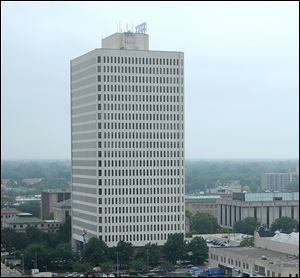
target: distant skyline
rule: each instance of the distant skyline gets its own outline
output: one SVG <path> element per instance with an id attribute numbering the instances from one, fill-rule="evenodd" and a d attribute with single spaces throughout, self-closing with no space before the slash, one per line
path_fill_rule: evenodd
<path id="1" fill-rule="evenodd" d="M 225 160 L 258 159 L 262 160 L 277 159 L 298 159 L 299 151 L 299 3 L 294 1 L 269 2 L 54 2 L 11 2 L 1 1 L 1 68 L 2 72 L 1 93 L 1 160 L 59 159 L 70 160 L 70 84 L 69 72 L 70 60 L 93 49 L 101 47 L 101 38 L 116 32 L 120 22 L 123 30 L 147 21 L 150 50 L 166 50 L 183 51 L 185 55 L 185 128 L 186 159 Z"/>

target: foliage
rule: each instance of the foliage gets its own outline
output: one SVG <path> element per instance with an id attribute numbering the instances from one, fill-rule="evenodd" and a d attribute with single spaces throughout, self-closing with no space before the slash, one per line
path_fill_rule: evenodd
<path id="1" fill-rule="evenodd" d="M 240 247 L 253 247 L 254 245 L 254 237 L 252 236 L 248 237 L 246 237 L 243 239 L 242 240 L 240 243 Z"/>
<path id="2" fill-rule="evenodd" d="M 287 190 L 290 192 L 299 192 L 299 181 L 298 183 L 296 182 L 290 182 L 287 187 Z"/>
<path id="3" fill-rule="evenodd" d="M 163 251 L 168 261 L 173 262 L 171 263 L 176 263 L 176 261 L 180 259 L 185 255 L 186 251 L 186 245 L 184 241 L 184 237 L 183 234 L 175 233 L 176 234 L 172 234 L 169 236 L 167 241 L 163 247 Z"/>
<path id="4" fill-rule="evenodd" d="M 192 258 L 196 265 L 201 264 L 203 264 L 205 260 L 208 256 L 208 247 L 206 241 L 201 237 L 196 237 L 192 239 L 189 245 L 189 250 L 192 251 Z"/>
<path id="5" fill-rule="evenodd" d="M 115 268 L 115 263 L 114 265 L 113 261 L 106 261 L 100 264 L 100 266 L 102 271 L 105 272 L 112 272 Z"/>
<path id="6" fill-rule="evenodd" d="M 90 263 L 94 265 L 100 264 L 101 262 L 106 260 L 108 248 L 105 242 L 100 239 L 94 237 L 90 239 L 89 240 L 85 246 L 83 252 L 83 257 L 85 261 Z"/>
<path id="7" fill-rule="evenodd" d="M 218 228 L 217 219 L 211 215 L 207 213 L 197 213 L 193 215 L 191 221 L 191 229 L 193 233 L 200 234 L 207 234 L 216 233 Z"/>
<path id="8" fill-rule="evenodd" d="M 70 242 L 71 238 L 71 217 L 68 215 L 65 220 L 65 222 L 61 225 L 57 234 L 57 238 L 59 242 Z"/>
<path id="9" fill-rule="evenodd" d="M 259 224 L 257 221 L 257 219 L 252 217 L 248 217 L 240 221 L 235 223 L 233 228 L 234 232 L 242 233 L 245 234 L 254 235 L 254 232 L 256 228 Z"/>
<path id="10" fill-rule="evenodd" d="M 275 172 L 287 172 L 291 169 L 296 169 L 298 162 L 297 160 L 282 160 L 272 161 L 268 160 L 264 161 L 216 161 L 194 160 L 187 160 L 185 164 L 186 190 L 187 193 L 191 193 L 199 191 L 204 191 L 208 188 L 210 188 L 232 181 L 239 181 L 242 186 L 248 186 L 251 192 L 257 192 L 260 190 L 261 180 L 262 173 Z"/>
<path id="11" fill-rule="evenodd" d="M 284 233 L 289 233 L 293 232 L 294 229 L 296 232 L 299 231 L 299 223 L 297 220 L 287 217 L 280 217 L 282 218 L 278 218 L 272 223 L 271 227 L 271 231 L 275 232 L 276 230 L 281 231 Z"/>
<path id="12" fill-rule="evenodd" d="M 131 261 L 130 266 L 131 269 L 138 271 L 138 270 L 143 271 L 146 269 L 146 265 L 147 265 L 146 261 L 142 258 L 138 258 L 136 259 Z"/>
<path id="13" fill-rule="evenodd" d="M 93 266 L 89 263 L 85 262 L 74 262 L 72 265 L 72 270 L 76 272 L 85 272 L 91 270 Z"/>
<path id="14" fill-rule="evenodd" d="M 27 268 L 34 268 L 35 254 L 37 254 L 37 257 L 38 267 L 49 265 L 50 259 L 52 255 L 52 250 L 48 247 L 43 244 L 39 243 L 35 243 L 28 245 L 24 250 L 24 263 Z"/>
<path id="15" fill-rule="evenodd" d="M 221 227 L 219 226 L 217 230 L 217 233 L 227 233 L 227 234 L 232 232 L 232 229 L 225 227 Z"/>
<path id="16" fill-rule="evenodd" d="M 133 249 L 132 243 L 121 241 L 119 241 L 117 246 L 116 251 L 118 252 L 118 256 L 120 265 L 128 265 L 131 260 L 132 260 L 134 252 L 134 247 Z"/>
<path id="17" fill-rule="evenodd" d="M 148 258 L 150 267 L 151 266 L 156 266 L 158 263 L 159 258 L 161 254 L 161 249 L 157 244 L 153 244 L 149 243 L 144 246 L 139 248 L 137 252 L 136 258 L 140 258 L 144 260 L 146 265 L 147 263 L 147 251 L 148 253 Z"/>
<path id="18" fill-rule="evenodd" d="M 23 212 L 30 213 L 34 216 L 39 218 L 40 217 L 40 213 L 41 209 L 40 202 L 36 201 L 30 201 L 23 203 L 18 206 L 18 210 L 22 211 Z"/>
<path id="19" fill-rule="evenodd" d="M 14 250 L 19 250 L 24 248 L 28 245 L 29 241 L 29 240 L 26 234 L 24 233 L 16 233 L 13 229 L 9 228 L 4 228 L 2 229 L 1 230 L 1 244 L 5 247 L 6 251 L 10 253 Z"/>
<path id="20" fill-rule="evenodd" d="M 173 270 L 174 270 L 174 268 L 173 264 L 169 261 L 164 261 L 161 265 L 162 270 L 165 272 L 169 272 Z"/>

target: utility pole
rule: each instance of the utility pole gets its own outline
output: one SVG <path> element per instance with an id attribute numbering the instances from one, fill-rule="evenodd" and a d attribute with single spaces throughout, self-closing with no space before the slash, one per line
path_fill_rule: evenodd
<path id="1" fill-rule="evenodd" d="M 22 260 L 23 258 L 22 262 L 23 272 L 23 275 L 25 271 L 24 266 L 24 254 L 20 254 L 22 255 Z"/>
<path id="2" fill-rule="evenodd" d="M 35 252 L 35 269 L 37 269 L 37 252 Z"/>
<path id="3" fill-rule="evenodd" d="M 117 252 L 117 277 L 119 277 L 119 264 L 118 251 Z"/>
<path id="4" fill-rule="evenodd" d="M 146 249 L 147 259 L 147 272 L 149 269 L 149 254 L 148 249 Z"/>

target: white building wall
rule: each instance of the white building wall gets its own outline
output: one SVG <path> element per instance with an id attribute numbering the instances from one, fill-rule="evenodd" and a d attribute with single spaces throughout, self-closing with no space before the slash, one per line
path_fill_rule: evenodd
<path id="1" fill-rule="evenodd" d="M 182 52 L 124 50 L 110 49 L 97 49 L 71 61 L 72 135 L 72 239 L 83 242 L 83 229 L 87 232 L 87 239 L 93 236 L 101 238 L 110 246 L 116 246 L 120 239 L 129 242 L 140 247 L 150 242 L 161 245 L 165 243 L 169 234 L 184 232 L 184 110 L 184 69 Z"/>

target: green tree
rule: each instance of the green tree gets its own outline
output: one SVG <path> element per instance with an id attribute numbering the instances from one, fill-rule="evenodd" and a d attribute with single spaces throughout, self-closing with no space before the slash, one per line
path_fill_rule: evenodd
<path id="1" fill-rule="evenodd" d="M 105 242 L 100 239 L 94 237 L 90 239 L 89 240 L 85 246 L 83 252 L 83 256 L 85 261 L 94 264 L 92 265 L 97 265 L 106 260 L 108 249 L 108 248 Z"/>
<path id="2" fill-rule="evenodd" d="M 70 242 L 71 238 L 71 217 L 69 216 L 67 216 L 64 223 L 63 223 L 59 229 L 58 233 L 57 234 L 57 238 L 59 242 Z"/>
<path id="3" fill-rule="evenodd" d="M 100 264 L 100 265 L 102 272 L 114 272 L 115 268 L 115 266 L 114 262 L 109 260 L 110 261 L 106 261 Z"/>
<path id="4" fill-rule="evenodd" d="M 241 242 L 240 243 L 240 247 L 253 247 L 254 245 L 254 237 L 252 236 L 247 237 L 243 238 Z"/>
<path id="5" fill-rule="evenodd" d="M 144 260 L 145 264 L 147 264 L 147 252 L 148 254 L 149 265 L 155 267 L 153 266 L 157 266 L 159 258 L 161 254 L 161 249 L 157 244 L 153 244 L 149 243 L 148 244 L 138 249 L 137 252 L 136 258 L 138 259 L 140 258 Z"/>
<path id="6" fill-rule="evenodd" d="M 130 264 L 130 268 L 137 271 L 144 271 L 146 268 L 146 261 L 142 258 L 138 258 L 136 259 L 131 261 Z"/>
<path id="7" fill-rule="evenodd" d="M 85 262 L 79 262 L 77 261 L 73 263 L 72 266 L 73 271 L 78 272 L 85 272 L 91 270 L 93 266 L 89 263 Z"/>
<path id="8" fill-rule="evenodd" d="M 176 234 L 172 234 L 169 236 L 167 241 L 163 247 L 163 251 L 168 261 L 173 262 L 171 263 L 176 263 L 177 260 L 181 259 L 185 256 L 186 252 L 186 245 L 184 240 L 184 236 L 183 234 L 175 233 Z"/>
<path id="9" fill-rule="evenodd" d="M 256 228 L 259 224 L 257 221 L 257 219 L 252 217 L 248 217 L 240 221 L 235 223 L 233 229 L 234 232 L 242 233 L 245 234 L 254 235 L 254 232 Z"/>
<path id="10" fill-rule="evenodd" d="M 23 212 L 30 213 L 34 216 L 39 218 L 40 216 L 40 209 L 41 211 L 40 203 L 37 201 L 31 201 L 24 203 L 20 205 L 19 204 L 18 210 L 22 211 Z"/>
<path id="11" fill-rule="evenodd" d="M 205 234 L 216 233 L 218 228 L 217 219 L 211 215 L 207 213 L 196 213 L 196 214 L 192 216 L 191 223 L 191 229 L 193 233 L 200 234 Z"/>
<path id="12" fill-rule="evenodd" d="M 294 231 L 292 230 L 299 231 L 299 223 L 297 220 L 287 217 L 280 217 L 282 218 L 278 218 L 272 223 L 271 227 L 271 231 L 275 232 L 276 230 L 281 231 L 284 233 L 290 233 Z"/>
<path id="13" fill-rule="evenodd" d="M 24 248 L 28 245 L 29 241 L 29 240 L 26 234 L 24 233 L 16 233 L 13 229 L 9 228 L 4 228 L 2 229 L 1 230 L 1 245 L 2 243 L 6 250 L 6 251 L 10 253 L 14 250 L 19 250 Z"/>
<path id="14" fill-rule="evenodd" d="M 169 272 L 173 270 L 174 270 L 174 268 L 173 264 L 169 261 L 164 261 L 161 265 L 162 270 L 165 272 Z"/>
<path id="15" fill-rule="evenodd" d="M 121 241 L 119 241 L 116 248 L 116 252 L 118 252 L 119 263 L 122 267 L 122 265 L 127 266 L 132 259 L 133 257 L 134 251 L 134 247 L 133 249 L 132 243 Z"/>
<path id="16" fill-rule="evenodd" d="M 53 252 L 50 248 L 43 244 L 39 243 L 35 243 L 28 245 L 24 250 L 24 256 L 25 266 L 28 268 L 34 268 L 35 254 L 37 255 L 37 265 L 39 269 L 40 267 L 48 265 L 49 267 L 49 261 L 50 263 L 53 259 Z"/>
<path id="17" fill-rule="evenodd" d="M 192 251 L 192 258 L 196 265 L 200 264 L 204 264 L 203 263 L 208 256 L 208 247 L 206 241 L 201 237 L 196 237 L 192 239 L 189 245 L 189 250 Z"/>

